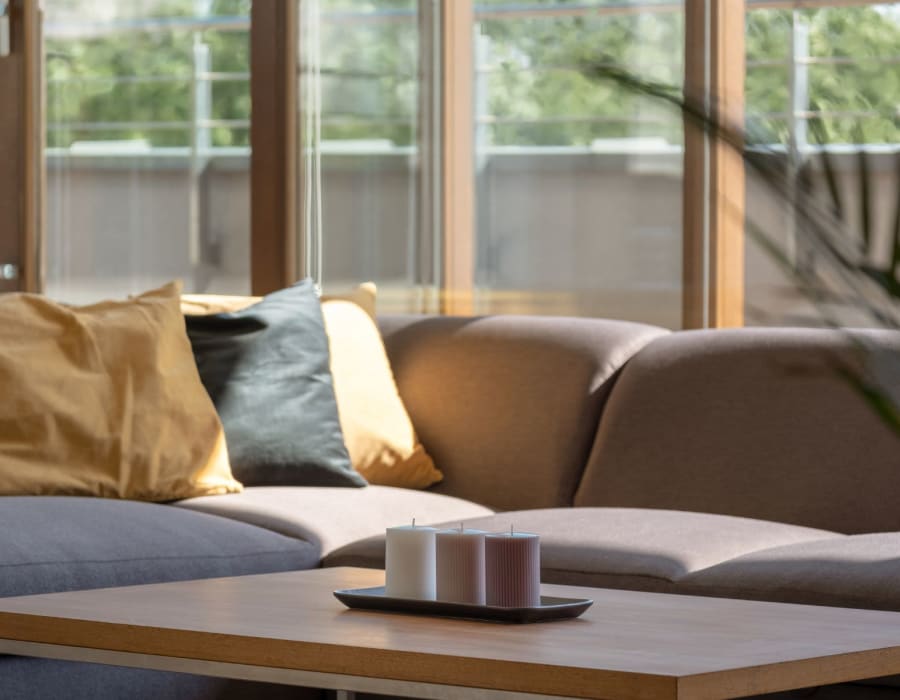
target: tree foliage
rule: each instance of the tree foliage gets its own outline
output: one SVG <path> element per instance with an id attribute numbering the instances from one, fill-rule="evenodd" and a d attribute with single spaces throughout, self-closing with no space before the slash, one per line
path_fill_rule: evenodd
<path id="1" fill-rule="evenodd" d="M 650 137 L 680 144 L 682 130 L 679 116 L 616 87 L 589 82 L 577 66 L 600 53 L 653 80 L 678 86 L 683 72 L 683 12 L 659 11 L 646 13 L 533 16 L 490 14 L 477 22 L 475 30 L 479 74 L 475 100 L 479 131 L 486 144 L 529 146 L 588 146 L 597 139 Z M 78 140 L 145 139 L 155 146 L 189 145 L 193 115 L 192 81 L 194 41 L 209 45 L 213 72 L 245 74 L 249 71 L 248 31 L 209 29 L 196 32 L 174 26 L 157 31 L 124 31 L 76 39 L 50 35 L 47 44 L 49 146 L 66 146 Z M 810 56 L 827 61 L 809 66 L 809 110 L 827 113 L 820 121 L 829 142 L 899 142 L 900 73 L 895 62 L 900 44 L 900 15 L 889 9 L 853 6 L 812 10 L 751 10 L 747 16 L 747 104 L 750 129 L 772 141 L 787 141 L 789 128 L 791 29 L 794 21 L 808 25 Z M 322 0 L 321 45 L 323 139 L 386 139 L 398 145 L 415 144 L 421 99 L 420 72 L 421 35 L 414 0 Z M 100 21 L 190 17 L 198 10 L 196 0 L 146 0 L 140 3 L 105 3 L 115 15 Z M 222 120 L 248 120 L 250 115 L 249 83 L 241 77 L 212 83 L 212 118 Z M 82 21 L 92 5 L 81 0 L 47 0 L 50 24 Z M 247 146 L 250 135 L 245 127 L 219 126 L 210 133 L 215 146 Z M 210 15 L 238 17 L 248 15 L 250 0 L 211 0 Z M 574 0 L 518 0 L 514 5 L 537 9 L 572 4 Z M 494 11 L 510 6 L 509 0 L 479 0 L 478 7 Z"/>

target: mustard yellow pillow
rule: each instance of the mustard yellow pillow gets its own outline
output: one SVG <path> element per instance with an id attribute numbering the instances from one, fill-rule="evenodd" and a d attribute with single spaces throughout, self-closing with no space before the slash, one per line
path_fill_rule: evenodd
<path id="1" fill-rule="evenodd" d="M 180 284 L 174 283 L 125 301 L 110 301 L 83 307 L 69 307 L 32 293 L 0 295 L 0 474 L 0 495 L 76 495 L 163 501 L 241 491 L 241 485 L 232 478 L 221 423 L 199 378 L 179 305 Z"/>
<path id="2" fill-rule="evenodd" d="M 367 283 L 344 295 L 327 295 L 322 297 L 322 308 L 330 349 L 330 363 L 342 432 L 354 469 L 372 484 L 410 488 L 426 488 L 444 478 L 418 440 L 397 388 L 380 334 L 374 322 L 376 289 L 374 284 Z M 182 299 L 182 311 L 188 315 L 236 311 L 257 302 L 260 298 L 212 295 L 184 295 Z"/>

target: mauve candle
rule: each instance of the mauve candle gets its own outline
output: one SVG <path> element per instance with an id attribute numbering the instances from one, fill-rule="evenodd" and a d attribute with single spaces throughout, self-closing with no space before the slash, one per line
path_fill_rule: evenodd
<path id="1" fill-rule="evenodd" d="M 389 528 L 386 531 L 386 595 L 390 597 L 429 600 L 435 600 L 435 528 L 416 526 L 414 519 L 412 525 Z"/>
<path id="2" fill-rule="evenodd" d="M 486 600 L 485 589 L 485 531 L 466 529 L 461 525 L 459 529 L 445 530 L 436 533 L 436 596 L 439 601 L 484 605 Z"/>
<path id="3" fill-rule="evenodd" d="M 488 534 L 485 539 L 486 585 L 486 605 L 505 607 L 534 607 L 540 605 L 540 539 L 536 534 L 511 531 Z"/>

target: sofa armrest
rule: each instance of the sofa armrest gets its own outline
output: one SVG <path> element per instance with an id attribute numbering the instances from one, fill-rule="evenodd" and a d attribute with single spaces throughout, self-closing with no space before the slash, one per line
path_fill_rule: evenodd
<path id="1" fill-rule="evenodd" d="M 446 477 L 436 490 L 503 510 L 570 505 L 596 433 L 601 408 L 618 369 L 640 348 L 668 331 L 648 325 L 608 320 L 517 316 L 467 317 L 389 316 L 378 319 L 398 386 L 420 438 Z"/>

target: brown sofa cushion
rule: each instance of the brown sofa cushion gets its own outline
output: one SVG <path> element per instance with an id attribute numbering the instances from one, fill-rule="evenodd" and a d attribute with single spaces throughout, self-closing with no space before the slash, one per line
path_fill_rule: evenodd
<path id="1" fill-rule="evenodd" d="M 518 530 L 538 533 L 541 537 L 542 578 L 543 582 L 656 591 L 678 591 L 677 582 L 690 573 L 756 550 L 840 536 L 830 532 L 768 522 L 726 516 L 657 510 L 589 508 L 563 508 L 510 512 L 465 521 L 466 526 L 489 531 L 507 531 L 511 525 Z M 325 566 L 383 566 L 384 548 L 383 536 L 344 546 L 325 558 Z"/>
<path id="2" fill-rule="evenodd" d="M 832 606 L 868 608 L 900 611 L 900 533 L 876 533 L 803 542 L 750 553 L 686 577 L 683 582 L 688 592 L 706 595 Z"/>
<path id="3" fill-rule="evenodd" d="M 615 373 L 638 349 L 668 331 L 651 326 L 615 321 L 518 316 L 471 318 L 402 316 L 379 318 L 385 344 L 403 400 L 422 442 L 446 477 L 436 490 L 504 510 L 570 505 L 596 431 L 599 415 Z"/>
<path id="4" fill-rule="evenodd" d="M 808 329 L 745 329 L 683 332 L 660 338 L 639 352 L 626 366 L 605 408 L 596 443 L 575 500 L 576 505 L 661 508 L 735 515 L 852 533 L 900 530 L 900 513 L 896 495 L 900 486 L 900 435 L 890 429 L 853 386 L 839 375 L 836 366 L 856 364 L 856 347 L 844 332 Z M 857 332 L 858 339 L 900 356 L 900 332 Z"/>

